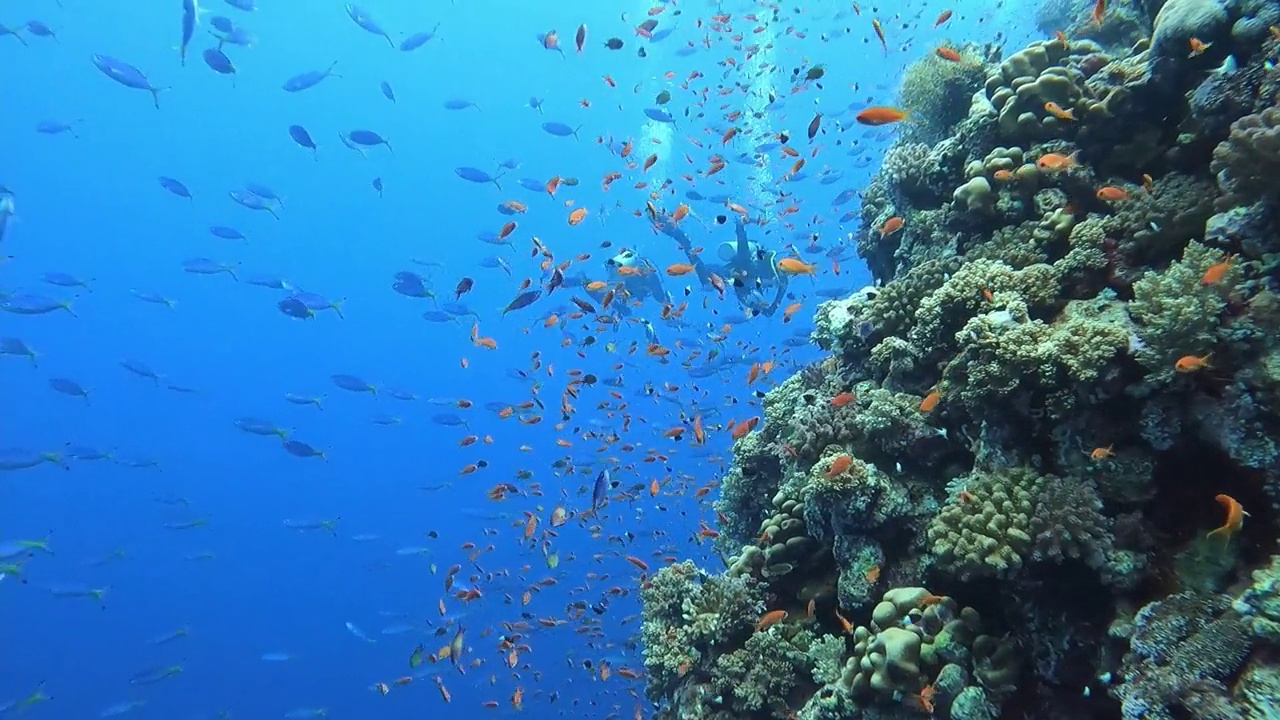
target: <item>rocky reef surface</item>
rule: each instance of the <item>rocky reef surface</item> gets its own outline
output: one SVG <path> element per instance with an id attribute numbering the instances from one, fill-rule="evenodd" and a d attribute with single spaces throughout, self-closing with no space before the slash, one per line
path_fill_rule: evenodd
<path id="1" fill-rule="evenodd" d="M 1042 25 L 1062 32 L 1001 59 L 980 48 L 958 48 L 963 63 L 928 57 L 908 70 L 902 98 L 912 117 L 864 194 L 858 244 L 877 285 L 820 307 L 814 339 L 831 355 L 773 388 L 764 399 L 764 422 L 737 441 L 718 505 L 724 571 L 708 572 L 687 563 L 664 568 L 643 589 L 647 692 L 662 718 L 955 718 L 1247 719 L 1280 716 L 1280 572 L 1275 529 L 1280 500 L 1280 145 L 1280 3 L 1266 0 L 1128 0 L 1112 3 L 1101 24 L 1074 0 L 1049 0 L 1039 14 Z M 970 98 L 968 112 L 956 112 L 956 97 Z"/>

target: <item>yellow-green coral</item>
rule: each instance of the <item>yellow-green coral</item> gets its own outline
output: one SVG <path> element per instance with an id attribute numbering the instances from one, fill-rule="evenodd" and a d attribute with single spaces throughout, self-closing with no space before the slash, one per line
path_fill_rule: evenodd
<path id="1" fill-rule="evenodd" d="M 1052 409 L 1058 417 L 1066 417 L 1075 397 L 1088 395 L 1104 373 L 1129 345 L 1130 329 L 1121 303 L 1102 297 L 1087 301 L 1071 301 L 1052 322 L 1028 318 L 1025 304 L 1016 301 L 1004 303 L 1004 309 L 990 311 L 973 317 L 958 334 L 960 353 L 949 367 L 948 386 L 975 414 L 1012 398 L 1032 397 L 1038 405 L 1045 405 L 1045 395 L 1062 392 Z"/>
<path id="2" fill-rule="evenodd" d="M 1140 342 L 1136 354 L 1137 360 L 1153 371 L 1160 371 L 1166 378 L 1172 375 L 1177 360 L 1188 355 L 1205 355 L 1212 351 L 1216 343 L 1216 333 L 1228 294 L 1239 278 L 1239 270 L 1234 266 L 1220 282 L 1208 286 L 1202 285 L 1202 278 L 1210 266 L 1223 260 L 1226 255 L 1197 242 L 1190 242 L 1181 260 L 1162 271 L 1149 272 L 1133 284 L 1134 298 L 1127 308 L 1136 326 L 1136 335 Z"/>
<path id="3" fill-rule="evenodd" d="M 1031 547 L 1032 539 L 1029 528 L 1040 483 L 1039 473 L 1025 468 L 1012 468 L 999 473 L 976 471 L 965 478 L 965 496 L 946 506 L 931 522 L 927 534 L 940 567 L 962 580 L 989 576 L 1008 577 L 1020 570 Z"/>
<path id="4" fill-rule="evenodd" d="M 1079 124 L 1109 117 L 1105 103 L 1094 98 L 1086 83 L 1084 73 L 1070 65 L 1070 58 L 1099 52 L 1098 45 L 1088 41 L 1066 42 L 1050 40 L 1037 42 L 1009 57 L 985 80 L 986 95 L 997 115 L 997 126 L 1001 136 L 1037 140 L 1064 136 L 1073 132 Z M 1049 103 L 1056 105 L 1056 113 L 1049 108 Z M 1071 119 L 1063 118 L 1064 113 L 1070 113 Z"/>
<path id="5" fill-rule="evenodd" d="M 642 590 L 643 618 L 641 637 L 644 643 L 644 660 L 649 682 L 646 692 L 655 700 L 670 694 L 689 668 L 738 646 L 750 635 L 764 608 L 763 593 L 749 577 L 724 575 L 709 575 L 697 569 L 691 561 L 662 568 Z"/>

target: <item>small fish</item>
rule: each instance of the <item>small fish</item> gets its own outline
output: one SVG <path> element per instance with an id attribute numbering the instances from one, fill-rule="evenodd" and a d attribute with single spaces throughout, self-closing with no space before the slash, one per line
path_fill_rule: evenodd
<path id="1" fill-rule="evenodd" d="M 348 3 L 345 7 L 346 12 L 352 21 L 361 28 L 374 35 L 385 38 L 392 48 L 396 47 L 395 43 L 386 31 L 374 20 L 370 14 L 354 4 Z"/>
<path id="2" fill-rule="evenodd" d="M 528 307 L 540 298 L 542 294 L 542 289 L 535 289 L 526 291 L 520 294 L 505 306 L 502 313 L 503 316 L 510 312 Z"/>
<path id="3" fill-rule="evenodd" d="M 152 94 L 154 106 L 159 110 L 159 93 L 168 89 L 154 87 L 143 73 L 135 67 L 115 58 L 100 54 L 90 56 L 94 65 L 105 75 L 120 84 L 128 88 L 144 90 Z"/>
<path id="4" fill-rule="evenodd" d="M 182 0 L 181 36 L 180 53 L 180 62 L 184 67 L 188 49 L 194 34 L 195 29 L 199 21 L 199 10 L 197 0 Z"/>
<path id="5" fill-rule="evenodd" d="M 593 485 L 591 512 L 596 513 L 607 501 L 607 494 L 611 484 L 611 476 L 608 468 L 604 468 L 597 476 Z"/>
<path id="6" fill-rule="evenodd" d="M 282 88 L 287 92 L 294 93 L 309 89 L 317 85 L 328 77 L 342 77 L 333 72 L 338 62 L 336 60 L 324 71 L 314 70 L 301 73 L 290 78 L 283 83 Z"/>
<path id="7" fill-rule="evenodd" d="M 420 32 L 411 35 L 400 43 L 399 50 L 403 52 L 411 52 L 423 46 L 431 40 L 435 38 L 439 25 L 437 24 L 433 30 Z"/>

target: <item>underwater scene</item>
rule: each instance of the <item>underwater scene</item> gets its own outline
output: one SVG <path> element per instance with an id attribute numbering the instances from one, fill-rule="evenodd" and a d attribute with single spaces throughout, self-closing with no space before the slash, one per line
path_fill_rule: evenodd
<path id="1" fill-rule="evenodd" d="M 0 720 L 311 720 L 511 717 L 640 720 L 1257 720 L 1280 717 L 1280 10 L 1278 0 L 637 0 L 539 3 L 508 0 L 7 0 L 0 12 L 0 706 Z"/>

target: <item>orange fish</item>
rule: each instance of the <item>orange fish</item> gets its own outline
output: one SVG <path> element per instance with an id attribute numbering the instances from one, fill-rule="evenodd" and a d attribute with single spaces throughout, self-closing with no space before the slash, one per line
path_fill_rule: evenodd
<path id="1" fill-rule="evenodd" d="M 941 392 L 935 389 L 928 393 L 922 401 L 919 408 L 921 412 L 926 413 L 932 412 L 937 406 L 941 399 Z"/>
<path id="2" fill-rule="evenodd" d="M 853 458 L 846 454 L 837 457 L 827 471 L 825 476 L 828 480 L 832 479 L 848 470 L 852 464 Z"/>
<path id="3" fill-rule="evenodd" d="M 1221 281 L 1232 266 L 1234 261 L 1234 254 L 1228 254 L 1223 260 L 1209 267 L 1205 272 L 1201 279 L 1201 284 L 1204 286 L 1214 285 Z"/>
<path id="4" fill-rule="evenodd" d="M 1209 363 L 1209 358 L 1213 355 L 1210 353 L 1200 357 L 1190 355 L 1184 356 L 1176 361 L 1175 366 L 1175 371 L 1179 373 L 1189 373 L 1212 367 Z"/>
<path id="5" fill-rule="evenodd" d="M 963 59 L 959 53 L 953 49 L 946 47 L 939 47 L 935 50 L 935 54 L 940 58 L 949 62 L 962 63 Z"/>
<path id="6" fill-rule="evenodd" d="M 863 110 L 857 114 L 856 119 L 858 123 L 873 126 L 877 126 L 895 123 L 907 119 L 908 115 L 905 111 L 896 108 L 888 107 L 872 107 Z"/>
<path id="7" fill-rule="evenodd" d="M 935 22 L 934 27 L 936 28 L 940 26 L 951 18 L 953 14 L 952 10 L 949 9 L 944 11 L 940 14 Z"/>
<path id="8" fill-rule="evenodd" d="M 1195 37 L 1191 37 L 1189 40 L 1190 52 L 1187 58 L 1193 58 L 1202 54 L 1211 47 L 1212 43 L 1206 43 Z"/>
<path id="9" fill-rule="evenodd" d="M 785 258 L 777 262 L 777 268 L 784 273 L 792 275 L 798 275 L 802 274 L 809 275 L 815 275 L 817 266 L 806 263 L 796 258 Z"/>
<path id="10" fill-rule="evenodd" d="M 694 272 L 695 267 L 689 264 L 677 263 L 667 267 L 666 274 L 670 276 L 682 276 Z"/>
<path id="11" fill-rule="evenodd" d="M 893 234 L 899 230 L 905 225 L 905 220 L 901 217 L 895 216 L 888 219 L 880 229 L 880 233 L 883 238 Z"/>
<path id="12" fill-rule="evenodd" d="M 1047 153 L 1038 159 L 1036 165 L 1040 170 L 1054 172 L 1069 170 L 1077 165 L 1075 152 L 1069 156 L 1063 155 L 1059 153 Z"/>
<path id="13" fill-rule="evenodd" d="M 1239 502 L 1230 496 L 1223 494 L 1219 494 L 1214 498 L 1223 506 L 1227 513 L 1226 520 L 1222 526 L 1208 533 L 1207 537 L 1214 538 L 1228 542 L 1238 534 L 1242 528 L 1244 517 L 1250 514 L 1245 512 Z"/>
<path id="14" fill-rule="evenodd" d="M 584 208 L 578 208 L 571 212 L 568 218 L 568 222 L 570 226 L 576 226 L 582 222 L 588 215 L 588 210 Z"/>
<path id="15" fill-rule="evenodd" d="M 879 565 L 874 565 L 866 571 L 865 577 L 866 581 L 871 584 L 875 584 L 880 577 L 881 569 Z"/>
<path id="16" fill-rule="evenodd" d="M 1069 109 L 1064 109 L 1055 102 L 1049 101 L 1044 104 L 1045 110 L 1057 119 L 1068 122 L 1072 122 L 1076 121 L 1073 111 Z"/>
<path id="17" fill-rule="evenodd" d="M 844 392 L 837 395 L 832 399 L 831 403 L 832 407 L 841 408 L 856 402 L 856 395 L 851 392 Z"/>
<path id="18" fill-rule="evenodd" d="M 1113 202 L 1127 199 L 1129 195 L 1124 189 L 1112 186 L 1108 186 L 1099 189 L 1096 194 L 1097 198 L 1105 202 Z"/>
<path id="19" fill-rule="evenodd" d="M 783 610 L 775 610 L 764 614 L 758 622 L 756 628 L 756 632 L 766 629 L 771 626 L 786 619 L 788 615 L 787 611 Z"/>
<path id="20" fill-rule="evenodd" d="M 1096 2 L 1091 15 L 1095 25 L 1101 25 L 1107 8 L 1107 0 L 1096 0 Z"/>
<path id="21" fill-rule="evenodd" d="M 1095 448 L 1090 454 L 1091 461 L 1100 461 L 1114 456 L 1113 445 Z"/>

